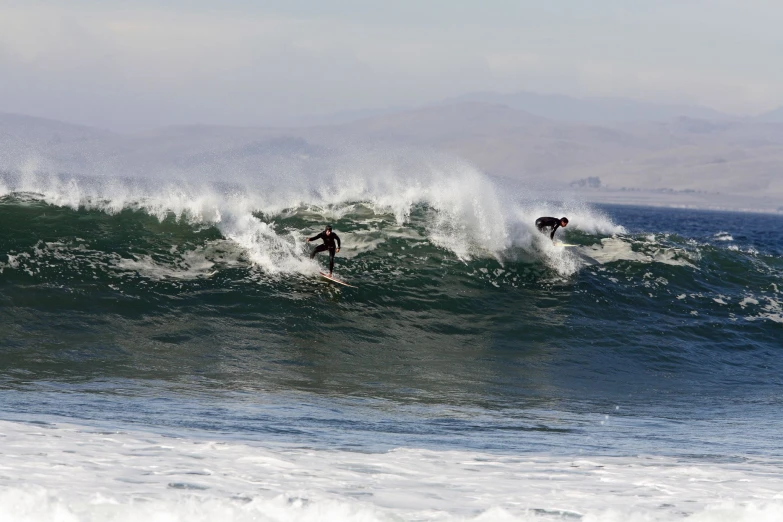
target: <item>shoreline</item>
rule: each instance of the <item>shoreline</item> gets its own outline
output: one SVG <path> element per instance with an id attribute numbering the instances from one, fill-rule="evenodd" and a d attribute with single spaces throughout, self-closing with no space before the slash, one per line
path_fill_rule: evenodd
<path id="1" fill-rule="evenodd" d="M 650 190 L 602 190 L 585 190 L 577 192 L 579 198 L 589 203 L 596 204 L 682 209 L 707 211 L 749 213 L 771 215 L 783 215 L 783 207 L 780 200 L 742 196 L 730 196 L 723 194 L 696 192 L 661 192 Z"/>

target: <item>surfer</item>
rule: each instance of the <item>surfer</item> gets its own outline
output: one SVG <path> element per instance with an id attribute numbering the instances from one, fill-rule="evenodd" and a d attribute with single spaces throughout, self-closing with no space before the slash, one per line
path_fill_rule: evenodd
<path id="1" fill-rule="evenodd" d="M 318 239 L 322 239 L 323 243 L 315 248 L 310 255 L 312 260 L 317 253 L 328 250 L 330 258 L 329 263 L 329 275 L 331 278 L 333 271 L 335 254 L 340 251 L 340 237 L 335 233 L 333 233 L 331 225 L 326 225 L 325 230 L 313 237 L 307 239 L 307 242 L 313 241 Z"/>
<path id="2" fill-rule="evenodd" d="M 569 221 L 565 216 L 559 219 L 552 217 L 541 217 L 536 220 L 535 224 L 539 231 L 544 234 L 548 231 L 545 229 L 551 228 L 550 238 L 554 243 L 554 235 L 557 228 L 562 227 L 566 227 Z"/>

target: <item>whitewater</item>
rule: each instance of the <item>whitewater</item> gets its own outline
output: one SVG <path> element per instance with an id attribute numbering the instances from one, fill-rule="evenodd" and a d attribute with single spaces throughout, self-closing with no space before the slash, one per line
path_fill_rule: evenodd
<path id="1" fill-rule="evenodd" d="M 283 445 L 269 447 L 224 440 L 205 440 L 43 423 L 30 425 L 4 422 L 0 424 L 5 456 L 3 472 L 27 478 L 6 486 L 0 495 L 0 514 L 4 520 L 256 520 L 283 521 L 359 520 L 366 521 L 409 520 L 585 520 L 620 521 L 681 519 L 700 521 L 736 520 L 761 522 L 779 520 L 783 514 L 779 496 L 783 481 L 778 472 L 781 461 L 762 460 L 716 465 L 655 456 L 598 458 L 500 455 L 489 453 L 398 448 L 380 454 L 340 450 L 322 451 Z"/>

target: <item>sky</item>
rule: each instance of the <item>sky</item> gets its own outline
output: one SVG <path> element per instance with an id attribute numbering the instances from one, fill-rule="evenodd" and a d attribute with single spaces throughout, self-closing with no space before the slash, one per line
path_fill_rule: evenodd
<path id="1" fill-rule="evenodd" d="M 173 124 L 288 125 L 315 115 L 375 108 L 417 106 L 476 91 L 516 92 L 522 90 L 578 96 L 619 96 L 657 102 L 698 104 L 738 115 L 757 114 L 783 105 L 783 32 L 783 3 L 776 0 L 537 0 L 397 0 L 393 1 L 353 0 L 0 0 L 0 112 L 20 113 L 121 130 L 133 130 Z"/>

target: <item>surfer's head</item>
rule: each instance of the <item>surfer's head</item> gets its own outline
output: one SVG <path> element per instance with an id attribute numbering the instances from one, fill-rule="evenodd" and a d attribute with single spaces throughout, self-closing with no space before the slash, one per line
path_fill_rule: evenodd
<path id="1" fill-rule="evenodd" d="M 326 225 L 325 230 L 326 233 L 329 234 L 332 232 L 332 226 L 330 225 Z"/>
<path id="2" fill-rule="evenodd" d="M 569 221 L 566 217 L 562 217 L 560 220 L 560 226 L 562 227 L 566 227 Z"/>

